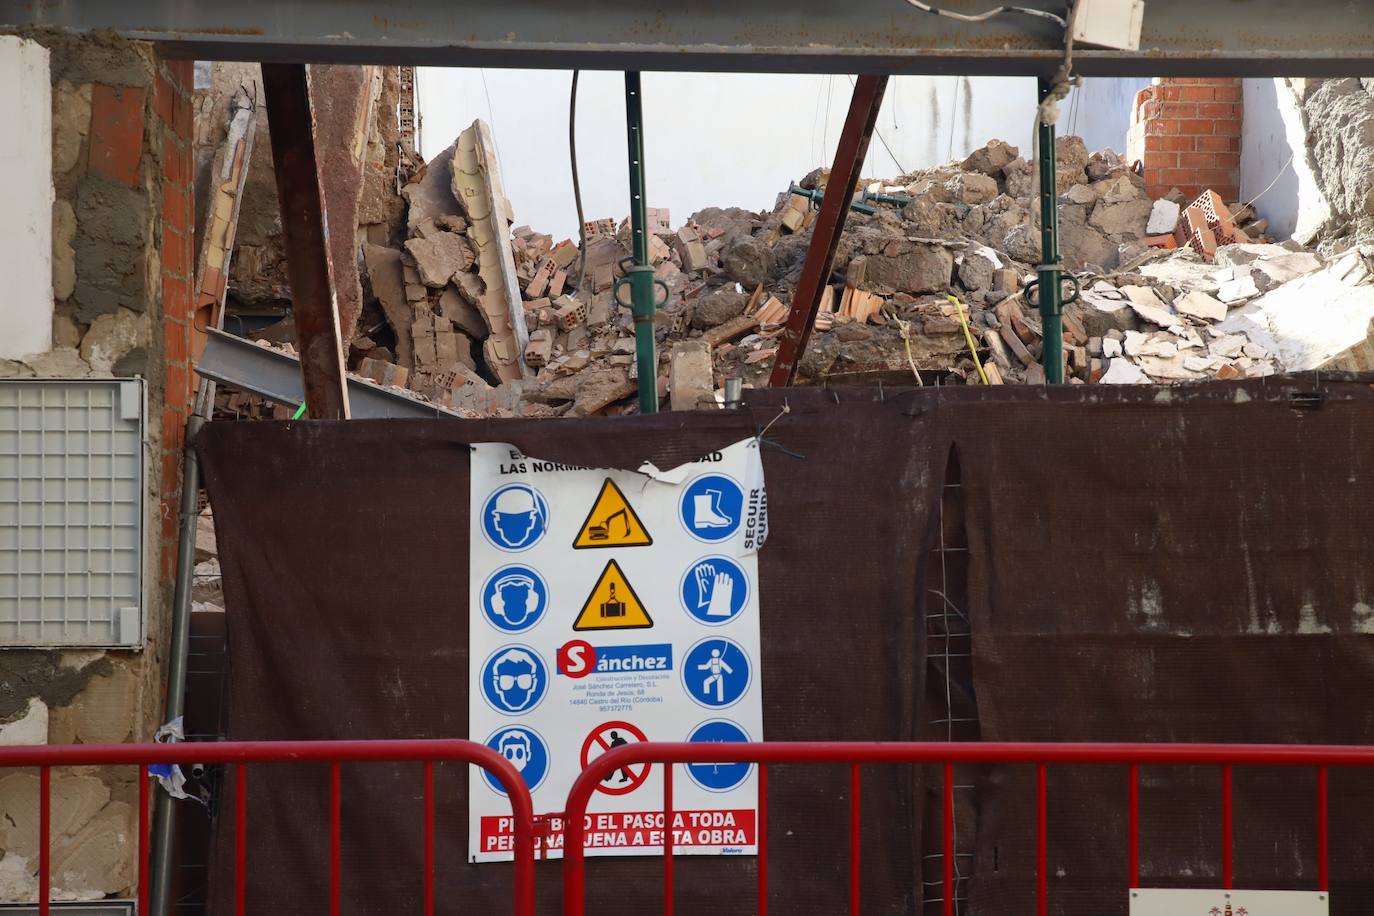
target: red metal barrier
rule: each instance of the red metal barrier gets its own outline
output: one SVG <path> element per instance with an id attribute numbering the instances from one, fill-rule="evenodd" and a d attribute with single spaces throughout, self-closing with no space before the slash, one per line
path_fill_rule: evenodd
<path id="1" fill-rule="evenodd" d="M 0 770 L 17 767 L 40 768 L 39 855 L 39 915 L 50 916 L 51 768 L 55 766 L 139 766 L 138 871 L 139 913 L 148 913 L 149 879 L 149 764 L 229 764 L 233 767 L 236 791 L 235 880 L 235 913 L 246 914 L 245 881 L 247 854 L 247 766 L 251 764 L 322 763 L 330 764 L 330 914 L 341 912 L 341 830 L 340 767 L 342 763 L 420 762 L 424 763 L 423 876 L 425 915 L 432 916 L 434 908 L 434 801 L 433 764 L 437 761 L 456 761 L 483 767 L 501 782 L 511 803 L 514 822 L 514 916 L 534 916 L 534 855 L 532 802 L 522 777 L 507 759 L 486 746 L 465 740 L 426 740 L 235 742 L 8 747 L 0 748 Z"/>
<path id="2" fill-rule="evenodd" d="M 1043 916 L 1048 912 L 1047 852 L 1048 840 L 1046 772 L 1049 765 L 1113 765 L 1129 767 L 1129 862 L 1122 875 L 1129 887 L 1139 886 L 1139 766 L 1214 766 L 1222 769 L 1223 821 L 1220 840 L 1224 887 L 1232 887 L 1232 772 L 1234 766 L 1304 766 L 1317 768 L 1317 817 L 1318 891 L 1329 891 L 1328 842 L 1328 768 L 1334 766 L 1374 766 L 1374 747 L 1338 746 L 1175 744 L 946 743 L 658 743 L 648 742 L 615 747 L 593 760 L 572 785 L 564 813 L 564 916 L 585 916 L 585 814 L 596 787 L 622 766 L 662 763 L 665 774 L 664 824 L 672 822 L 671 776 L 674 763 L 751 763 L 759 765 L 758 914 L 767 913 L 767 766 L 771 764 L 847 764 L 851 770 L 849 837 L 851 916 L 859 916 L 860 767 L 864 764 L 943 764 L 943 913 L 954 916 L 954 866 L 953 771 L 954 764 L 1023 764 L 1036 766 L 1037 856 L 1037 912 Z M 672 830 L 665 830 L 664 913 L 672 913 Z"/>

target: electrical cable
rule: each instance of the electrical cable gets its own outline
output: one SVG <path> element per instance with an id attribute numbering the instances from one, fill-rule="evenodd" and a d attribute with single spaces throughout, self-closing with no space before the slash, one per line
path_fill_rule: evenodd
<path id="1" fill-rule="evenodd" d="M 569 114 L 569 147 L 572 181 L 577 217 L 580 244 L 579 249 L 579 262 L 577 278 L 573 286 L 574 291 L 580 293 L 585 275 L 587 252 L 587 234 L 580 185 L 576 148 L 576 104 L 580 70 L 573 70 L 570 91 Z"/>
<path id="2" fill-rule="evenodd" d="M 1003 14 L 1012 12 L 1053 21 L 1063 27 L 1067 26 L 1065 19 L 1053 13 L 1026 7 L 1006 5 L 997 7 L 979 14 L 963 14 L 932 6 L 919 0 L 905 0 L 908 4 L 922 11 L 963 22 L 983 22 Z"/>
<path id="3" fill-rule="evenodd" d="M 1240 209 L 1251 206 L 1275 186 L 1279 180 L 1287 171 L 1294 161 L 1296 156 L 1296 150 L 1288 159 L 1284 166 L 1280 169 L 1273 179 L 1265 189 L 1257 194 L 1239 208 Z"/>
<path id="4" fill-rule="evenodd" d="M 964 310 L 962 302 L 955 296 L 951 294 L 946 298 L 955 308 L 973 362 L 978 375 L 983 385 L 990 385 L 989 380 L 980 360 L 978 354 Z"/>
<path id="5" fill-rule="evenodd" d="M 877 128 L 875 123 L 873 134 L 877 137 L 880 143 L 886 151 L 901 175 L 905 175 L 909 174 L 899 161 L 893 152 L 890 146 L 882 134 Z M 850 76 L 848 78 L 851 84 L 851 88 L 856 88 L 856 83 L 854 77 Z"/>

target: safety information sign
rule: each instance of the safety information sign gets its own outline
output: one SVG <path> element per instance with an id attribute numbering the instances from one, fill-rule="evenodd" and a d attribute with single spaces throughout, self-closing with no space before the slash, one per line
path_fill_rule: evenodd
<path id="1" fill-rule="evenodd" d="M 1329 909 L 1329 894 L 1325 892 L 1175 889 L 1131 889 L 1129 916 L 1327 916 Z"/>
<path id="2" fill-rule="evenodd" d="M 638 472 L 574 467 L 527 456 L 507 444 L 485 443 L 472 447 L 469 734 L 512 761 L 530 788 L 536 815 L 562 812 L 574 778 L 592 761 L 612 748 L 645 741 L 738 742 L 763 740 L 757 554 L 767 535 L 767 504 L 757 442 L 751 438 L 667 472 L 648 466 Z M 674 770 L 672 823 L 663 823 L 663 766 L 629 765 L 605 776 L 592 800 L 585 824 L 588 855 L 662 855 L 666 827 L 671 828 L 675 854 L 756 854 L 757 774 L 751 764 L 679 764 Z M 509 861 L 514 845 L 509 804 L 499 782 L 475 766 L 470 775 L 469 846 L 471 861 Z M 562 823 L 553 818 L 548 855 L 562 856 Z"/>

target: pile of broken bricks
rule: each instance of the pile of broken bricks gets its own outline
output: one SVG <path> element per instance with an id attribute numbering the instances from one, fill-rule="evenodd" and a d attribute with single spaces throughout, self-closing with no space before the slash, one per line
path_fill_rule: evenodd
<path id="1" fill-rule="evenodd" d="M 386 320 L 349 345 L 355 373 L 403 388 L 473 416 L 589 416 L 635 412 L 637 387 L 633 318 L 614 290 L 630 255 L 628 225 L 608 219 L 588 221 L 586 247 L 511 223 L 488 135 L 480 122 L 417 174 L 402 191 L 409 208 L 405 238 L 399 246 L 366 246 L 366 288 Z M 1066 379 L 1076 383 L 1177 383 L 1356 365 L 1362 357 L 1374 295 L 1366 252 L 1355 248 L 1327 261 L 1290 243 L 1243 242 L 1242 220 L 1204 194 L 1212 208 L 1149 199 L 1142 178 L 1111 150 L 1091 154 L 1076 136 L 1057 140 L 1061 252 L 1081 284 L 1081 297 L 1063 308 Z M 1024 290 L 1040 257 L 1032 165 L 1011 145 L 995 140 L 962 161 L 857 187 L 865 206 L 851 211 L 798 373 L 800 385 L 873 379 L 978 384 L 981 377 L 965 337 L 965 323 L 989 383 L 1041 383 L 1039 314 Z M 816 220 L 814 201 L 783 189 L 769 212 L 707 208 L 674 229 L 666 210 L 650 210 L 649 259 L 667 292 L 654 317 L 660 364 L 654 385 L 672 410 L 721 405 L 725 379 L 742 378 L 745 388 L 767 384 Z M 807 192 L 823 191 L 828 175 L 820 169 L 798 183 Z M 1342 302 L 1340 318 L 1328 317 L 1325 302 Z M 1189 221 L 1202 212 L 1211 240 Z"/>

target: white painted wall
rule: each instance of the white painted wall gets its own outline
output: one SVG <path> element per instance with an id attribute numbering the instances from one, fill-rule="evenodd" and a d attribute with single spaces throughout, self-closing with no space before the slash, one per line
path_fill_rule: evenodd
<path id="1" fill-rule="evenodd" d="M 1330 215 L 1330 209 L 1308 165 L 1305 149 L 1306 136 L 1295 96 L 1284 79 L 1245 79 L 1243 83 L 1244 107 L 1241 166 L 1241 197 L 1247 201 L 1257 197 L 1255 204 L 1257 211 L 1270 222 L 1270 234 L 1280 240 L 1293 237 L 1306 241 Z"/>
<path id="2" fill-rule="evenodd" d="M 1060 135 L 1076 135 L 1082 137 L 1089 151 L 1099 151 L 1109 148 L 1120 154 L 1125 154 L 1134 98 L 1138 91 L 1149 86 L 1151 78 L 1085 78 L 1081 86 L 1074 89 L 1061 105 L 1061 118 L 1057 126 Z"/>
<path id="3" fill-rule="evenodd" d="M 51 252 L 51 229 L 53 200 L 51 138 L 52 125 L 49 51 L 37 43 L 12 36 L 0 36 L 0 279 L 0 358 L 13 359 L 51 349 L 53 308 Z"/>
<path id="4" fill-rule="evenodd" d="M 777 194 L 818 166 L 830 164 L 853 88 L 849 76 L 647 73 L 643 77 L 649 206 L 670 208 L 674 225 L 708 205 L 771 209 Z M 488 70 L 421 68 L 417 76 L 423 156 L 434 157 L 477 117 L 491 122 L 516 220 L 559 237 L 577 234 L 568 156 L 568 71 Z M 1009 141 L 1028 155 L 1036 88 L 1031 78 L 899 77 L 891 79 L 877 129 L 890 152 L 876 138 L 863 173 L 880 178 L 962 157 L 995 137 Z M 578 99 L 578 155 L 586 218 L 623 218 L 629 210 L 622 74 L 614 72 L 583 72 Z"/>

